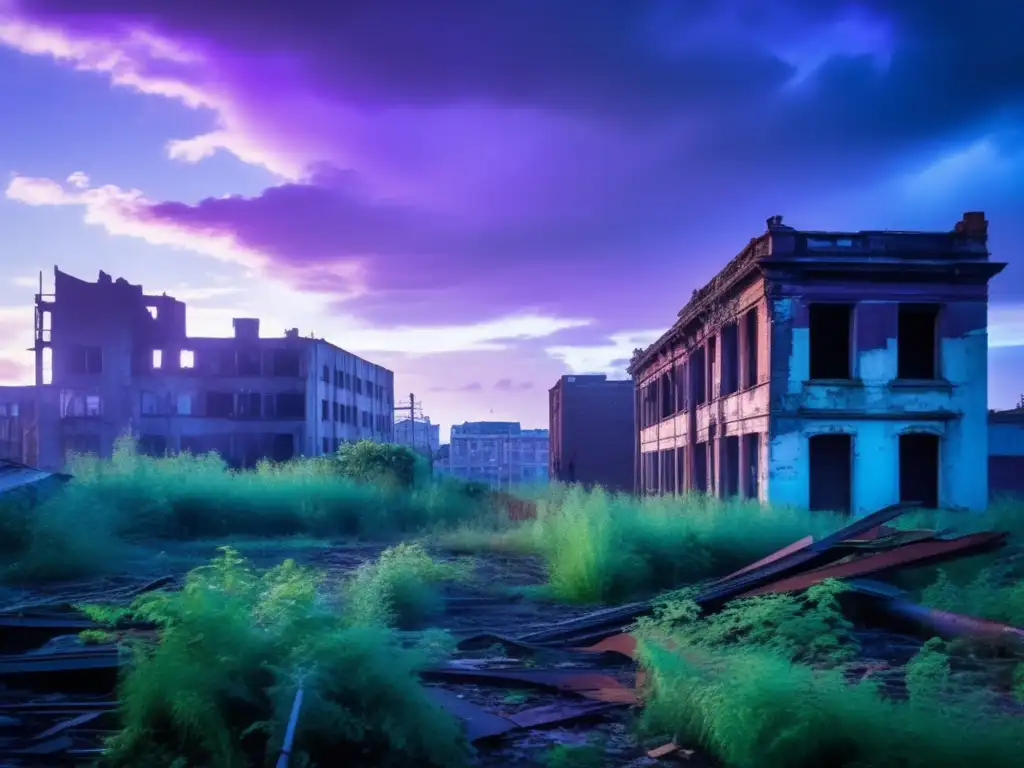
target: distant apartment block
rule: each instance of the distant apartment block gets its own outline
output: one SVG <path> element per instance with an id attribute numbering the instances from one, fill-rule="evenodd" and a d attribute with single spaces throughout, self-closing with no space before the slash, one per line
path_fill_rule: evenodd
<path id="1" fill-rule="evenodd" d="M 448 474 L 467 481 L 485 483 L 497 488 L 508 487 L 521 483 L 537 482 L 547 480 L 549 460 L 548 429 L 522 429 L 520 422 L 467 422 L 452 427 L 448 459 L 441 469 Z"/>
<path id="2" fill-rule="evenodd" d="M 429 417 L 418 418 L 414 419 L 402 419 L 395 422 L 393 431 L 395 443 L 411 447 L 421 452 L 434 456 L 440 448 L 440 425 L 430 423 Z"/>
<path id="3" fill-rule="evenodd" d="M 562 376 L 549 391 L 550 477 L 559 481 L 593 486 L 599 485 L 616 492 L 632 492 L 634 483 L 634 388 L 632 380 L 608 380 L 605 375 Z"/>
<path id="4" fill-rule="evenodd" d="M 259 319 L 235 318 L 233 338 L 200 338 L 186 336 L 186 305 L 170 296 L 145 294 L 141 286 L 101 273 L 97 282 L 87 282 L 55 269 L 54 293 L 36 295 L 35 367 L 36 387 L 20 388 L 21 442 L 32 449 L 22 453 L 41 467 L 60 466 L 69 450 L 109 456 L 116 438 L 130 430 L 138 436 L 141 449 L 150 454 L 217 451 L 231 466 L 251 466 L 261 459 L 286 460 L 297 455 L 316 456 L 335 451 L 344 442 L 365 439 L 388 442 L 393 439 L 393 373 L 321 339 L 300 336 L 295 328 L 276 338 L 260 338 Z M 26 411 L 33 422 L 26 437 Z"/>

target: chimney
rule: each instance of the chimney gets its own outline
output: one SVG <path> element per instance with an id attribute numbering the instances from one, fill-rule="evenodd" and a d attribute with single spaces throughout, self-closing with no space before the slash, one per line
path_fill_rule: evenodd
<path id="1" fill-rule="evenodd" d="M 259 319 L 255 318 L 233 318 L 234 338 L 240 340 L 254 340 L 259 338 Z"/>
<path id="2" fill-rule="evenodd" d="M 961 221 L 957 223 L 955 230 L 956 232 L 983 243 L 987 242 L 987 235 L 988 223 L 983 212 L 965 212 Z"/>

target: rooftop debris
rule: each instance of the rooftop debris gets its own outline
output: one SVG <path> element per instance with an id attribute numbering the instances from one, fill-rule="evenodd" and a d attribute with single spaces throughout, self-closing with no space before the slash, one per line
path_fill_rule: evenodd
<path id="1" fill-rule="evenodd" d="M 636 669 L 637 639 L 629 633 L 635 620 L 653 611 L 654 600 L 600 610 L 511 638 L 499 633 L 478 633 L 460 640 L 457 653 L 486 653 L 500 646 L 501 658 L 458 658 L 420 673 L 432 701 L 462 721 L 467 739 L 476 744 L 519 731 L 540 729 L 591 718 L 602 718 L 642 704 L 646 672 Z M 59 759 L 86 759 L 102 753 L 103 738 L 117 727 L 114 695 L 118 671 L 125 659 L 118 644 L 84 645 L 76 633 L 98 626 L 70 610 L 67 600 L 44 608 L 22 606 L 18 612 L 0 614 L 1 651 L 17 648 L 23 652 L 0 655 L 0 764 L 27 765 Z M 883 624 L 922 630 L 921 637 L 977 638 L 1019 645 L 1024 642 L 1024 629 L 920 606 L 906 599 L 900 588 L 862 577 L 994 549 L 1006 543 L 1006 533 L 984 533 L 948 538 L 948 532 L 894 529 L 887 524 L 917 506 L 904 504 L 885 508 L 819 540 L 806 537 L 697 591 L 695 601 L 706 613 L 716 612 L 733 599 L 803 590 L 828 579 L 841 579 Z M 497 707 L 479 703 L 466 693 L 477 686 L 539 692 L 527 707 Z M 672 741 L 645 751 L 649 759 L 689 759 L 694 752 Z M 111 597 L 119 600 L 176 583 L 171 576 L 152 582 L 121 589 Z M 886 675 L 890 666 L 867 659 L 859 677 Z M 279 766 L 288 764 L 294 721 L 281 747 Z M 490 604 L 484 599 L 456 601 L 460 611 Z M 300 716 L 302 688 L 297 689 L 292 721 Z M 141 637 L 155 634 L 141 627 L 130 631 Z"/>

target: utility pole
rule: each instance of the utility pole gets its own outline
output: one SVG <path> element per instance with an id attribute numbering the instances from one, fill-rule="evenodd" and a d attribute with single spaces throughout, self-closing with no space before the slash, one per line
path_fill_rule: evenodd
<path id="1" fill-rule="evenodd" d="M 408 411 L 410 424 L 410 443 L 413 450 L 416 450 L 416 428 L 417 420 L 423 418 L 422 411 L 422 404 L 417 401 L 414 394 L 410 393 L 408 403 L 400 403 L 393 406 L 393 411 Z M 429 426 L 425 425 L 427 430 L 426 437 L 427 456 L 432 460 L 429 437 Z"/>

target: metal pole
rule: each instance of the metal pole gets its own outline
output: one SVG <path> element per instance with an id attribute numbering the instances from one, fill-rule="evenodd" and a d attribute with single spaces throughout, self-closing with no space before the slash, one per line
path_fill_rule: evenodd
<path id="1" fill-rule="evenodd" d="M 287 768 L 293 744 L 295 732 L 303 698 L 303 689 L 301 686 L 297 691 L 294 700 L 283 744 L 276 764 L 276 768 Z"/>

